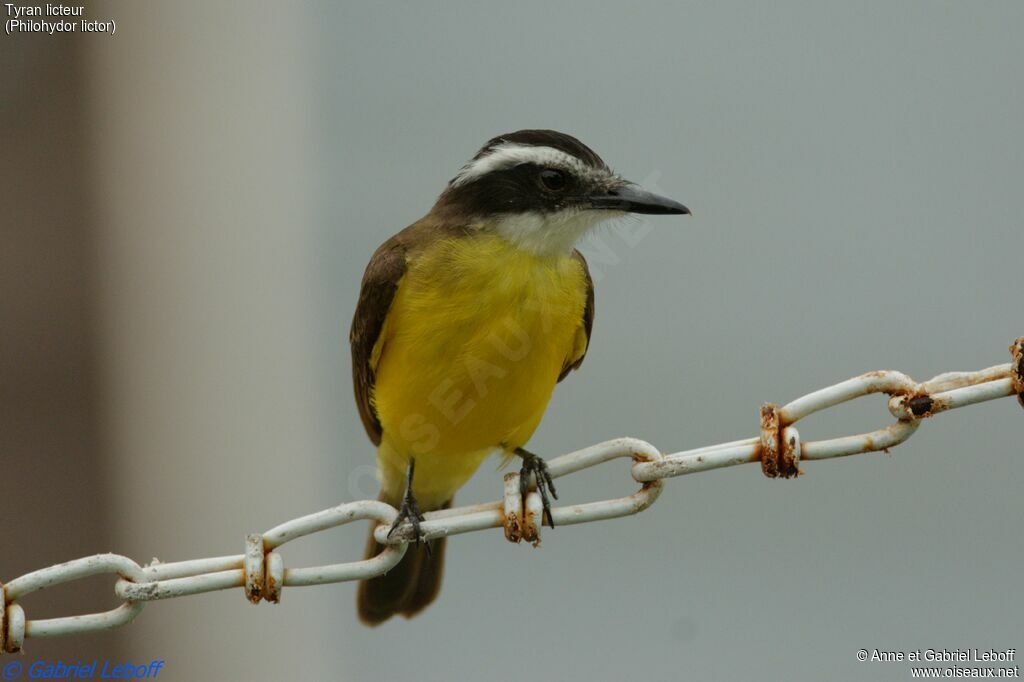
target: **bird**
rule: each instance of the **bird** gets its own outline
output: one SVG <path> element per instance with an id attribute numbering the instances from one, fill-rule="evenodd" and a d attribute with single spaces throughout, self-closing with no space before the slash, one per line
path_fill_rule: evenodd
<path id="1" fill-rule="evenodd" d="M 454 495 L 491 453 L 500 452 L 507 462 L 521 457 L 520 485 L 534 480 L 543 504 L 542 520 L 552 527 L 549 496 L 558 497 L 544 459 L 524 448 L 540 422 L 557 383 L 582 364 L 588 349 L 594 318 L 594 285 L 584 256 L 575 248 L 578 241 L 602 221 L 628 214 L 690 214 L 685 205 L 650 192 L 620 177 L 589 147 L 571 135 L 550 130 L 528 129 L 492 137 L 449 181 L 428 213 L 384 242 L 372 256 L 364 272 L 350 333 L 354 393 L 361 420 L 376 451 L 381 500 L 399 510 L 388 536 L 408 521 L 417 539 L 396 566 L 383 575 L 361 581 L 357 591 L 357 614 L 364 624 L 375 626 L 398 614 L 409 619 L 437 598 L 444 564 L 445 538 L 419 543 L 423 512 L 451 507 Z M 382 551 L 372 523 L 366 549 L 367 559 Z"/>

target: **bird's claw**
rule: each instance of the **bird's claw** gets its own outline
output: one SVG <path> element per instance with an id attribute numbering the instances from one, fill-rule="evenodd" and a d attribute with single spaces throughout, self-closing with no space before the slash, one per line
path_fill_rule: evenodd
<path id="1" fill-rule="evenodd" d="M 426 550 L 428 557 L 430 554 L 430 543 L 423 537 L 420 524 L 425 520 L 424 516 L 420 513 L 417 502 L 411 492 L 411 489 L 407 489 L 399 508 L 399 512 L 388 532 L 387 537 L 390 539 L 397 529 L 407 520 L 412 526 L 414 538 L 414 544 L 419 548 L 421 541 Z"/>
<path id="2" fill-rule="evenodd" d="M 536 487 L 541 497 L 542 503 L 542 526 L 545 518 L 549 527 L 554 528 L 548 492 L 550 490 L 551 496 L 557 500 L 558 496 L 546 463 L 541 457 L 521 450 L 517 452 L 522 457 L 523 463 L 520 473 L 520 490 L 521 496 L 525 501 L 528 491 L 531 472 L 536 482 Z"/>

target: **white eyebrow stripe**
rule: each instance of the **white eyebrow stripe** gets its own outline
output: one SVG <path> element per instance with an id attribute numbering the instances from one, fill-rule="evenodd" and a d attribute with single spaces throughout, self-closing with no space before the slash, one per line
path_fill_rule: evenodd
<path id="1" fill-rule="evenodd" d="M 468 163 L 463 167 L 452 181 L 453 186 L 461 185 L 497 170 L 501 170 L 525 163 L 571 168 L 582 174 L 589 170 L 588 166 L 578 158 L 552 147 L 523 145 L 512 143 L 506 143 L 496 146 L 483 156 Z"/>

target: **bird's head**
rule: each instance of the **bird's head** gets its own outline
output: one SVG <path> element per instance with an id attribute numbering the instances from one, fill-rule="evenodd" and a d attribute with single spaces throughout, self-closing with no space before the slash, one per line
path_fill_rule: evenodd
<path id="1" fill-rule="evenodd" d="M 653 194 L 616 175 L 594 151 L 572 136 L 549 130 L 522 130 L 493 138 L 483 146 L 449 183 L 434 207 L 434 213 L 462 222 L 471 228 L 498 234 L 522 248 L 542 254 L 567 253 L 584 233 L 600 221 L 629 213 L 658 214 L 689 214 L 689 210 L 678 202 Z"/>

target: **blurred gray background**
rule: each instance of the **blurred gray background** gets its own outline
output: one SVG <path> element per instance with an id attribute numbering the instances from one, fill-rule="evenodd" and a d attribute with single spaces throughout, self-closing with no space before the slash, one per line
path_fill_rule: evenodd
<path id="1" fill-rule="evenodd" d="M 0 122 L 3 132 L 0 274 L 0 450 L 4 499 L 0 579 L 101 550 L 167 561 L 242 552 L 244 535 L 354 498 L 374 496 L 373 455 L 351 398 L 347 334 L 363 266 L 378 243 L 422 215 L 457 168 L 495 133 L 546 126 L 578 135 L 626 177 L 652 184 L 693 209 L 692 219 L 657 218 L 601 233 L 587 246 L 597 281 L 597 318 L 587 362 L 556 393 L 531 449 L 552 456 L 617 436 L 636 435 L 669 452 L 756 435 L 761 402 L 780 402 L 871 369 L 896 368 L 919 378 L 1006 362 L 1008 342 L 1024 333 L 1020 291 L 1024 162 L 1024 6 L 1017 2 L 810 3 L 385 3 L 88 3 L 88 18 L 117 20 L 116 36 L 0 36 Z M 105 634 L 27 643 L 28 658 L 168 660 L 162 679 L 516 680 L 667 679 L 909 680 L 907 663 L 857 663 L 860 648 L 1024 648 L 1020 583 L 1024 414 L 1013 400 L 1003 400 L 937 417 L 895 451 L 807 465 L 799 481 L 767 481 L 755 465 L 672 480 L 655 506 L 638 517 L 549 531 L 540 550 L 506 543 L 499 530 L 454 539 L 441 599 L 420 617 L 370 630 L 355 621 L 353 584 L 285 589 L 281 605 L 252 607 L 237 590 L 151 605 L 130 626 Z M 111 579 L 101 578 L 24 599 L 29 619 L 111 607 Z M 804 440 L 877 429 L 891 420 L 877 396 L 800 423 Z M 286 566 L 360 559 L 363 523 L 287 545 Z M 626 466 L 612 464 L 558 483 L 563 502 L 583 502 L 631 492 Z M 496 459 L 484 465 L 457 502 L 496 500 L 502 481 Z"/>

